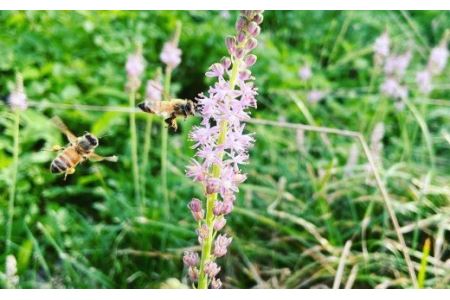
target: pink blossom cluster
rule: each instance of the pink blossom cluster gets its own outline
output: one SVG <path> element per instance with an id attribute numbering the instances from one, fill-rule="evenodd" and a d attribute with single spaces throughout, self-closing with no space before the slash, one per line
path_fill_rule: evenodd
<path id="1" fill-rule="evenodd" d="M 302 81 L 306 81 L 310 79 L 312 76 L 312 71 L 310 66 L 306 65 L 305 65 L 301 67 L 298 72 L 298 75 Z"/>
<path id="2" fill-rule="evenodd" d="M 416 73 L 416 82 L 418 86 L 419 91 L 423 94 L 427 95 L 433 90 L 432 81 L 433 76 L 437 76 L 441 74 L 444 70 L 447 64 L 449 53 L 446 40 L 444 39 L 440 44 L 440 45 L 432 49 L 428 62 L 427 67 L 423 70 Z"/>
<path id="3" fill-rule="evenodd" d="M 385 60 L 388 56 L 390 52 L 390 39 L 387 31 L 386 31 L 376 39 L 373 46 L 374 55 L 375 63 L 378 65 L 382 65 Z"/>
<path id="4" fill-rule="evenodd" d="M 161 61 L 173 70 L 174 69 L 181 63 L 181 56 L 182 52 L 181 49 L 179 49 L 174 41 L 169 41 L 164 44 L 162 52 L 161 51 L 160 57 Z"/>
<path id="5" fill-rule="evenodd" d="M 157 79 L 147 80 L 146 93 L 146 99 L 149 99 L 155 101 L 161 101 L 163 97 L 163 87 L 160 81 L 160 80 Z"/>
<path id="6" fill-rule="evenodd" d="M 129 55 L 125 67 L 127 75 L 127 83 L 126 88 L 131 91 L 136 91 L 141 85 L 141 81 L 140 79 L 145 69 L 145 60 L 140 49 L 139 49 L 134 53 Z"/>
<path id="7" fill-rule="evenodd" d="M 382 94 L 395 100 L 395 105 L 398 110 L 402 110 L 404 106 L 404 101 L 408 96 L 408 90 L 406 86 L 402 84 L 404 76 L 412 58 L 412 52 L 408 50 L 400 54 L 391 53 L 390 48 L 390 39 L 388 34 L 386 31 L 375 40 L 373 47 L 375 55 L 375 64 L 381 67 L 384 72 L 385 77 L 384 82 L 380 85 L 380 90 Z"/>
<path id="8" fill-rule="evenodd" d="M 226 225 L 226 216 L 231 213 L 234 207 L 239 184 L 246 180 L 246 175 L 240 172 L 239 166 L 246 163 L 249 157 L 248 150 L 254 142 L 253 135 L 244 133 L 246 120 L 251 119 L 247 109 L 256 107 L 256 99 L 257 91 L 253 83 L 254 78 L 249 69 L 256 61 L 256 56 L 250 52 L 257 46 L 256 38 L 260 32 L 260 25 L 263 19 L 262 11 L 242 11 L 236 25 L 237 32 L 235 36 L 226 38 L 225 42 L 230 56 L 224 58 L 218 63 L 213 64 L 206 73 L 206 77 L 217 78 L 215 83 L 206 94 L 200 94 L 198 98 L 198 109 L 202 118 L 200 125 L 192 130 L 190 137 L 194 142 L 193 148 L 197 149 L 196 157 L 187 168 L 187 175 L 197 182 L 202 184 L 205 195 L 208 199 L 215 199 L 212 203 L 208 201 L 204 210 L 202 201 L 198 199 L 192 199 L 188 206 L 194 218 L 198 222 L 199 226 L 197 230 L 198 240 L 201 246 L 215 238 L 212 253 L 205 254 L 210 258 L 199 266 L 198 254 L 191 252 L 186 252 L 183 259 L 189 270 L 190 279 L 194 282 L 198 280 L 202 272 L 207 276 L 209 285 L 214 288 L 221 288 L 221 281 L 215 277 L 221 269 L 214 260 L 225 255 L 233 239 L 223 234 L 217 234 Z M 210 212 L 210 216 L 205 216 L 205 212 Z"/>
<path id="9" fill-rule="evenodd" d="M 16 81 L 16 85 L 14 89 L 8 97 L 7 102 L 11 108 L 11 109 L 16 110 L 26 110 L 28 106 L 27 97 L 27 96 L 24 89 L 22 76 L 18 75 Z"/>

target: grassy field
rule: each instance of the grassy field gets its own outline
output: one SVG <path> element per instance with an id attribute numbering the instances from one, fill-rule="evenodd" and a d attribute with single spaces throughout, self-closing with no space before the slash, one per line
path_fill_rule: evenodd
<path id="1" fill-rule="evenodd" d="M 240 188 L 236 207 L 228 219 L 226 230 L 233 238 L 229 254 L 220 260 L 224 288 L 316 288 L 320 287 L 387 288 L 407 288 L 416 285 L 428 288 L 450 288 L 450 66 L 433 79 L 433 91 L 425 96 L 418 91 L 415 73 L 424 69 L 432 48 L 438 45 L 449 28 L 450 13 L 433 11 L 325 12 L 267 11 L 265 15 L 253 73 L 258 91 L 258 109 L 253 111 L 248 130 L 255 133 L 256 143 L 250 154 L 250 163 L 243 167 L 249 178 Z M 146 288 L 175 287 L 186 283 L 187 273 L 181 258 L 183 251 L 196 245 L 195 225 L 186 206 L 192 197 L 201 197 L 201 188 L 185 176 L 185 168 L 194 154 L 188 134 L 199 118 L 180 120 L 178 132 L 170 132 L 165 145 L 161 118 L 136 112 L 138 160 L 133 162 L 129 123 L 129 99 L 125 91 L 126 75 L 124 68 L 127 56 L 141 42 L 147 64 L 144 79 L 152 79 L 161 67 L 159 56 L 164 42 L 173 35 L 177 22 L 181 22 L 180 48 L 183 52 L 181 65 L 173 72 L 171 92 L 178 97 L 191 99 L 208 88 L 212 81 L 204 76 L 210 65 L 227 54 L 223 38 L 233 33 L 237 12 L 191 11 L 170 12 L 3 12 L 0 17 L 0 95 L 5 99 L 13 88 L 17 71 L 23 75 L 29 108 L 15 115 L 3 101 L 0 106 L 0 286 L 8 286 L 5 265 L 8 254 L 17 259 L 17 288 Z M 41 150 L 66 143 L 65 137 L 49 121 L 56 114 L 78 135 L 86 131 L 102 136 L 99 155 L 119 155 L 119 162 L 84 163 L 66 180 L 49 172 L 49 165 L 56 154 Z M 410 49 L 412 58 L 403 80 L 410 93 L 400 110 L 396 101 L 379 93 L 386 75 L 374 65 L 373 43 L 386 29 L 391 37 L 391 53 L 401 53 Z M 312 66 L 312 78 L 306 81 L 299 78 L 298 71 L 304 65 Z M 310 91 L 321 91 L 325 96 L 319 101 L 308 101 Z M 140 181 L 136 187 L 132 177 L 133 163 L 138 164 Z M 16 177 L 14 152 L 18 160 Z M 16 117 L 20 118 L 20 127 L 16 128 Z M 142 101 L 143 88 L 136 101 Z"/>

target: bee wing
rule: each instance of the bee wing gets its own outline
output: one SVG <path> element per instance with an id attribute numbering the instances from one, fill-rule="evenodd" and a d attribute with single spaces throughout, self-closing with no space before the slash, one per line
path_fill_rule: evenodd
<path id="1" fill-rule="evenodd" d="M 166 107 L 168 103 L 163 101 L 157 100 L 147 100 L 147 104 L 148 108 L 156 114 L 163 117 L 164 118 L 168 118 L 170 114 L 167 110 L 167 107 Z"/>
<path id="2" fill-rule="evenodd" d="M 75 144 L 77 142 L 77 138 L 67 127 L 64 123 L 59 117 L 56 116 L 51 119 L 54 125 L 59 129 L 66 135 L 69 140 L 69 141 L 71 144 Z"/>

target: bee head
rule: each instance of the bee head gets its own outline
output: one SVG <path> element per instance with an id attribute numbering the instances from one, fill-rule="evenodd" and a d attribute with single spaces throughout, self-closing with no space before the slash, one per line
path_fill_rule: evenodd
<path id="1" fill-rule="evenodd" d="M 99 143 L 98 144 L 98 139 L 93 135 L 88 132 L 86 132 L 83 136 L 79 143 L 79 144 L 83 149 L 88 151 L 97 147 Z"/>
<path id="2" fill-rule="evenodd" d="M 196 106 L 193 101 L 189 100 L 186 105 L 186 111 L 191 115 L 195 115 L 196 110 Z"/>

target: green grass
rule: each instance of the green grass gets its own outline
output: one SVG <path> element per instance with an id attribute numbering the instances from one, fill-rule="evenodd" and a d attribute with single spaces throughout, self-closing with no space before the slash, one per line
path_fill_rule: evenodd
<path id="1" fill-rule="evenodd" d="M 431 48 L 438 43 L 446 29 L 450 12 L 321 12 L 270 11 L 265 13 L 260 42 L 256 52 L 258 60 L 252 71 L 259 91 L 258 109 L 251 113 L 254 119 L 274 121 L 270 126 L 256 122 L 247 124 L 248 130 L 255 133 L 256 143 L 250 154 L 250 163 L 243 167 L 249 179 L 241 186 L 235 211 L 229 217 L 226 230 L 233 238 L 230 253 L 219 261 L 222 267 L 221 278 L 227 288 L 271 287 L 276 288 L 306 288 L 322 286 L 346 285 L 354 269 L 354 288 L 392 287 L 407 288 L 414 286 L 404 254 L 409 255 L 421 288 L 450 287 L 447 262 L 450 257 L 447 228 L 450 199 L 449 145 L 450 117 L 449 65 L 442 75 L 434 78 L 435 90 L 427 97 L 420 95 L 415 85 L 415 73 L 424 67 Z M 195 225 L 186 206 L 190 199 L 202 195 L 201 187 L 189 180 L 183 173 L 194 152 L 188 139 L 190 129 L 199 122 L 198 117 L 179 121 L 179 130 L 166 135 L 160 118 L 129 110 L 124 66 L 127 55 L 133 51 L 137 40 L 142 41 L 147 67 L 142 83 L 160 73 L 159 53 L 164 42 L 170 39 L 179 21 L 184 25 L 179 39 L 184 61 L 171 73 L 170 92 L 178 98 L 191 98 L 206 90 L 211 82 L 203 76 L 209 66 L 226 54 L 224 37 L 234 31 L 235 12 L 227 19 L 218 12 L 201 11 L 181 12 L 0 12 L 0 21 L 4 28 L 0 35 L 0 95 L 5 97 L 13 86 L 16 72 L 22 72 L 31 107 L 20 115 L 17 180 L 13 180 L 16 124 L 5 104 L 0 107 L 0 274 L 8 251 L 18 259 L 19 287 L 116 288 L 157 288 L 169 278 L 186 279 L 181 257 L 184 250 L 196 244 Z M 40 150 L 67 142 L 49 120 L 53 115 L 59 115 L 77 135 L 87 130 L 101 136 L 99 155 L 119 155 L 119 162 L 83 163 L 66 181 L 49 173 L 49 166 L 54 154 Z M 373 68 L 371 44 L 387 25 L 394 51 L 401 51 L 411 39 L 414 57 L 405 77 L 410 95 L 405 110 L 397 111 L 392 100 L 380 96 L 381 71 Z M 383 167 L 378 171 L 407 248 L 401 246 L 379 186 L 368 179 L 364 149 L 360 147 L 358 162 L 351 174 L 344 173 L 350 149 L 356 142 L 354 132 L 368 141 L 377 122 L 385 123 Z M 330 91 L 325 100 L 313 105 L 306 101 L 306 93 L 312 88 Z M 297 76 L 298 67 L 310 63 L 314 74 L 312 81 L 304 84 Z M 133 162 L 129 115 L 135 117 L 137 158 Z M 13 188 L 15 188 L 11 238 L 7 237 L 8 211 Z M 298 126 L 285 126 L 284 122 L 314 126 L 303 126 L 305 139 L 302 150 L 296 139 Z M 352 244 L 336 280 L 336 274 L 347 240 Z M 136 94 L 135 103 L 142 101 L 144 92 L 143 88 Z M 133 167 L 139 167 L 138 181 L 133 180 Z M 428 238 L 431 244 L 429 250 L 423 246 Z"/>

